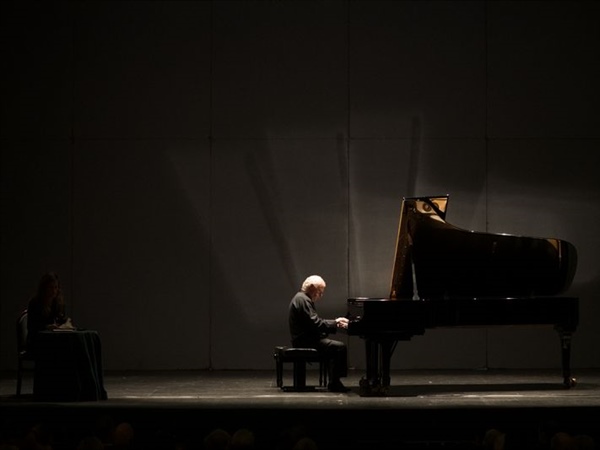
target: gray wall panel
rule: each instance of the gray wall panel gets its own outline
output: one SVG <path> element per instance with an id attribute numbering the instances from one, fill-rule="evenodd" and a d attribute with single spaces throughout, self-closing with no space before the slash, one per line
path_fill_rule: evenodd
<path id="1" fill-rule="evenodd" d="M 206 137 L 209 131 L 210 65 L 210 2 L 150 2 L 122 1 L 113 3 L 93 2 L 79 5 L 75 3 L 77 22 L 75 29 L 75 65 L 74 121 L 76 136 L 84 138 L 191 138 Z"/>
<path id="2" fill-rule="evenodd" d="M 346 3 L 341 1 L 318 2 L 215 2 L 214 7 L 213 81 L 214 115 L 214 133 L 216 137 L 284 138 L 311 137 L 334 137 L 341 133 L 345 134 L 347 127 L 347 86 Z"/>
<path id="3" fill-rule="evenodd" d="M 49 141 L 34 139 L 32 140 L 0 141 L 1 155 L 0 171 L 2 215 L 0 248 L 2 257 L 0 269 L 1 285 L 0 317 L 3 323 L 0 329 L 0 356 L 5 365 L 16 367 L 16 354 L 15 322 L 18 315 L 26 307 L 31 297 L 36 293 L 39 276 L 46 271 L 55 270 L 60 274 L 65 298 L 71 298 L 71 230 L 69 218 L 71 213 L 70 196 L 70 143 L 65 140 Z M 71 303 L 69 311 L 74 309 Z"/>
<path id="4" fill-rule="evenodd" d="M 66 2 L 40 3 L 33 8 L 31 2 L 4 2 L 0 7 L 0 44 L 2 48 L 2 101 L 0 101 L 0 137 L 5 138 L 16 138 L 29 139 L 33 137 L 40 137 L 52 139 L 67 139 L 71 136 L 73 78 L 72 69 L 73 42 L 72 37 L 72 11 L 67 7 Z"/>
<path id="5" fill-rule="evenodd" d="M 394 257 L 399 215 L 402 199 L 408 191 L 411 151 L 410 140 L 358 140 L 352 142 L 350 150 L 350 228 L 351 232 L 350 247 L 350 296 L 362 297 L 383 297 L 388 296 Z"/>
<path id="6" fill-rule="evenodd" d="M 74 288 L 72 301 L 78 306 L 74 320 L 77 326 L 99 330 L 103 339 L 107 369 L 208 368 L 208 326 L 210 321 L 208 308 L 209 264 L 208 219 L 208 147 L 197 142 L 183 141 L 88 141 L 78 146 L 75 160 L 74 239 Z"/>
<path id="7" fill-rule="evenodd" d="M 6 70 L 1 71 L 2 123 L 2 259 L 0 369 L 15 369 L 13 322 L 45 270 L 56 269 L 63 277 L 67 302 L 76 324 L 101 331 L 107 369 L 273 369 L 272 346 L 288 343 L 287 306 L 305 276 L 320 272 L 329 284 L 320 312 L 329 318 L 346 313 L 346 297 L 387 295 L 402 196 L 451 194 L 447 221 L 464 229 L 563 238 L 579 249 L 579 268 L 571 292 L 581 297 L 580 326 L 573 340 L 573 366 L 598 367 L 598 260 L 600 218 L 595 201 L 600 189 L 596 174 L 600 124 L 598 70 L 600 8 L 598 2 L 346 1 L 304 2 L 214 1 L 0 2 L 0 37 Z M 433 330 L 398 346 L 393 363 L 398 368 L 559 367 L 558 342 L 551 329 Z M 352 366 L 364 367 L 364 349 L 360 338 L 341 336 L 349 345 Z"/>
<path id="8" fill-rule="evenodd" d="M 346 266 L 347 256 L 346 185 L 335 140 L 262 141 L 231 140 L 215 142 L 213 166 L 212 261 L 213 284 L 211 290 L 213 301 L 212 327 L 213 363 L 216 368 L 269 367 L 272 363 L 272 346 L 289 344 L 287 310 L 290 299 L 298 290 L 305 277 L 316 273 L 324 277 L 329 286 L 323 301 L 318 307 L 323 314 L 344 315 L 347 283 Z M 240 343 L 251 339 L 256 352 L 240 350 Z"/>
<path id="9" fill-rule="evenodd" d="M 600 134 L 600 114 L 597 106 L 600 101 L 600 87 L 597 81 L 600 77 L 599 45 L 598 24 L 600 20 L 600 3 L 591 1 L 575 2 L 564 1 L 542 2 L 530 2 L 488 1 L 488 39 L 489 133 L 491 137 L 566 138 L 589 137 L 599 138 Z"/>
<path id="10" fill-rule="evenodd" d="M 596 194 L 600 189 L 600 182 L 596 173 L 596 168 L 600 162 L 600 155 L 597 151 L 598 142 L 593 140 L 515 140 L 494 141 L 490 145 L 489 196 L 489 211 L 490 231 L 537 237 L 554 237 L 567 240 L 576 246 L 578 254 L 578 268 L 572 287 L 565 294 L 580 296 L 580 325 L 573 343 L 574 363 L 581 364 L 584 360 L 593 366 L 598 365 L 598 352 L 587 352 L 584 342 L 599 342 L 600 334 L 595 322 L 600 313 L 600 307 L 596 300 L 600 282 L 598 270 L 600 243 L 596 225 L 600 223 L 600 212 L 596 205 Z M 503 343 L 515 343 L 521 340 L 520 335 L 507 330 L 494 335 Z M 534 341 L 541 347 L 547 344 L 545 330 L 537 335 L 526 332 L 528 342 Z M 529 363 L 526 351 L 512 356 L 512 363 L 517 366 Z M 494 358 L 500 358 L 499 364 L 505 364 L 503 347 L 498 345 Z"/>
<path id="11" fill-rule="evenodd" d="M 351 137 L 410 137 L 412 133 L 412 117 L 420 117 L 423 136 L 429 137 L 483 137 L 485 123 L 485 8 L 483 2 L 407 1 L 397 2 L 374 1 L 370 2 L 351 2 L 349 35 L 350 73 Z"/>

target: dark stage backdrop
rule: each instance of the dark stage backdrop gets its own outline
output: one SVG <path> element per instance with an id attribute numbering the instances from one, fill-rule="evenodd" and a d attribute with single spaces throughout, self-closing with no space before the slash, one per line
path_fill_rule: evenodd
<path id="1" fill-rule="evenodd" d="M 447 222 L 476 231 L 566 239 L 579 250 L 579 269 L 569 294 L 580 296 L 581 323 L 573 341 L 573 367 L 600 367 L 600 206 L 600 113 L 600 3 L 576 1 L 396 1 L 136 1 L 1 1 L 1 87 L 1 293 L 0 370 L 16 368 L 14 321 L 47 269 L 61 274 L 70 313 L 75 324 L 101 333 L 105 369 L 272 369 L 272 346 L 288 344 L 287 305 L 306 275 L 321 274 L 329 284 L 319 311 L 325 316 L 344 315 L 348 296 L 387 296 L 402 197 L 450 194 Z M 393 368 L 560 368 L 559 339 L 552 328 L 436 329 L 397 346 Z M 364 367 L 363 345 L 359 338 L 340 336 L 350 345 L 350 365 Z"/>

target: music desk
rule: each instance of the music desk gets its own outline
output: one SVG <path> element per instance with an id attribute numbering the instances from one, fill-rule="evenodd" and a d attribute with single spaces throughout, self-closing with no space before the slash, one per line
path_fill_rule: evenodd
<path id="1" fill-rule="evenodd" d="M 34 399 L 44 401 L 88 401 L 107 400 L 107 395 L 103 382 L 103 373 L 101 347 L 101 343 L 98 333 L 92 330 L 71 330 L 67 331 L 42 331 L 37 338 L 35 367 L 33 387 Z"/>

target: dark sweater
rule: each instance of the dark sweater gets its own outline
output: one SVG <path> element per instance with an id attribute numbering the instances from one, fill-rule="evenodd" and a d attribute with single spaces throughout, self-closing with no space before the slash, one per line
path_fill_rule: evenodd
<path id="1" fill-rule="evenodd" d="M 314 303 L 306 293 L 299 291 L 292 299 L 289 306 L 289 327 L 293 347 L 310 347 L 314 348 L 321 338 L 328 336 L 326 335 L 336 333 L 337 328 L 335 319 L 324 319 L 320 318 L 316 310 Z"/>

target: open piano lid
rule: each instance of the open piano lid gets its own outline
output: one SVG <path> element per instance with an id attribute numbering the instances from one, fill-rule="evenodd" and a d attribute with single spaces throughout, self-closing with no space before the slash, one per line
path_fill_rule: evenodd
<path id="1" fill-rule="evenodd" d="M 571 285 L 577 265 L 577 253 L 575 247 L 568 242 L 554 238 L 542 238 L 478 232 L 461 229 L 446 222 L 445 218 L 449 199 L 448 195 L 404 198 L 402 203 L 390 292 L 390 299 L 469 298 L 528 297 L 557 295 L 567 290 Z"/>

